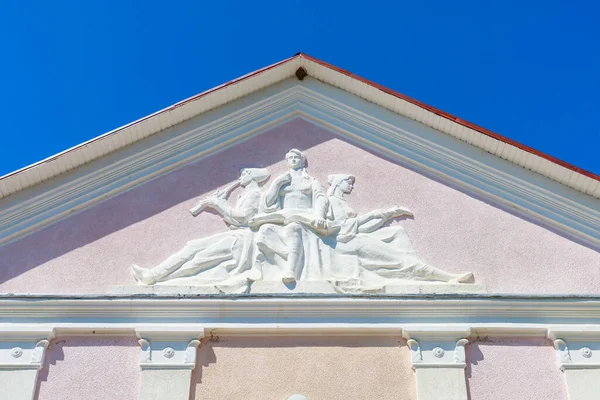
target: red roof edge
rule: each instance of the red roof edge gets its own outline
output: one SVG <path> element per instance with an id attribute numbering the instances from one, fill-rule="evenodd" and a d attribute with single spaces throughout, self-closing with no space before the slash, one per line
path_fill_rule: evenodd
<path id="1" fill-rule="evenodd" d="M 533 148 L 520 143 L 482 127 L 459 118 L 453 115 L 426 104 L 407 96 L 359 76 L 313 57 L 304 53 L 299 53 L 295 56 L 299 56 L 353 78 L 393 96 L 404 100 L 425 109 L 442 117 L 479 132 L 485 135 L 513 146 L 527 152 L 538 156 L 558 165 L 586 176 L 595 180 L 600 181 L 600 176 L 559 159 L 539 151 Z"/>

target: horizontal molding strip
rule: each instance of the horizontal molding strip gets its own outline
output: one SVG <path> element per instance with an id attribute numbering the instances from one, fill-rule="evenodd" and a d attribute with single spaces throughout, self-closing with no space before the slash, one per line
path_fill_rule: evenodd
<path id="1" fill-rule="evenodd" d="M 317 296 L 202 295 L 194 296 L 134 296 L 100 295 L 70 296 L 64 295 L 1 295 L 0 300 L 0 323 L 5 322 L 32 319 L 38 322 L 50 321 L 61 322 L 86 322 L 92 320 L 111 319 L 123 323 L 159 318 L 163 321 L 183 319 L 189 322 L 206 324 L 211 321 L 245 323 L 306 323 L 412 323 L 434 319 L 438 322 L 457 323 L 480 323 L 482 328 L 487 324 L 570 324 L 600 324 L 600 296 L 551 296 L 456 295 L 434 296 L 403 296 L 399 297 L 331 295 Z"/>
<path id="2" fill-rule="evenodd" d="M 8 243 L 60 220 L 188 164 L 215 154 L 289 120 L 300 117 L 325 127 L 359 144 L 422 172 L 432 174 L 442 181 L 453 183 L 465 190 L 496 202 L 592 246 L 600 247 L 600 211 L 555 193 L 548 189 L 497 169 L 442 146 L 381 119 L 376 118 L 316 91 L 326 86 L 313 80 L 310 86 L 315 90 L 297 84 L 291 85 L 276 93 L 160 143 L 25 201 L 17 203 L 0 212 L 0 245 Z M 539 179 L 547 179 L 510 164 L 524 173 L 533 175 Z"/>

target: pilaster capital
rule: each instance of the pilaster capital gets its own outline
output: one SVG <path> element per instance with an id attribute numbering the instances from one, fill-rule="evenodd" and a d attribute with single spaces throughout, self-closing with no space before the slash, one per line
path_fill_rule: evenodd
<path id="1" fill-rule="evenodd" d="M 135 329 L 141 349 L 140 356 L 140 367 L 144 369 L 195 369 L 197 348 L 200 343 L 200 339 L 204 337 L 204 328 L 200 326 L 188 326 L 184 327 L 172 326 L 167 327 L 163 326 L 140 326 Z"/>
<path id="2" fill-rule="evenodd" d="M 415 369 L 420 368 L 466 368 L 466 359 L 465 346 L 468 342 L 467 337 L 471 335 L 471 330 L 469 326 L 458 325 L 454 326 L 431 326 L 427 325 L 419 326 L 406 326 L 403 330 L 403 337 L 407 339 L 407 344 L 411 352 L 412 367 Z"/>
<path id="3" fill-rule="evenodd" d="M 552 340 L 556 351 L 557 361 L 561 370 L 572 369 L 600 369 L 600 326 L 586 326 L 584 327 L 550 327 L 547 332 L 548 339 Z"/>
<path id="4" fill-rule="evenodd" d="M 0 328 L 0 370 L 32 369 L 36 370 L 40 370 L 43 366 L 46 350 L 51 339 L 55 336 L 54 329 L 32 325 L 2 325 Z"/>

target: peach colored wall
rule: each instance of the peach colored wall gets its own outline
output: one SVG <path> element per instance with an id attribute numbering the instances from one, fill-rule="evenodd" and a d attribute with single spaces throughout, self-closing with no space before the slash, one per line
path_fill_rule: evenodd
<path id="1" fill-rule="evenodd" d="M 555 358 L 555 351 L 549 341 L 542 339 L 503 339 L 499 339 L 475 341 L 467 346 L 467 367 L 466 371 L 470 400 L 502 400 L 506 399 L 533 400 L 567 400 L 566 387 L 563 374 L 558 368 Z"/>
<path id="2" fill-rule="evenodd" d="M 398 400 L 416 399 L 414 373 L 411 368 L 409 352 L 403 340 L 392 337 L 370 338 L 297 338 L 271 337 L 267 338 L 226 338 L 204 344 L 199 352 L 197 367 L 194 374 L 195 385 L 195 399 L 206 400 L 284 399 L 295 393 L 302 394 L 313 400 L 361 399 Z"/>
<path id="3" fill-rule="evenodd" d="M 65 293 L 109 293 L 113 285 L 134 284 L 128 268 L 133 262 L 145 267 L 153 266 L 178 249 L 189 240 L 227 230 L 218 216 L 206 213 L 195 219 L 187 212 L 199 198 L 236 179 L 240 167 L 251 166 L 269 167 L 275 177 L 285 170 L 284 155 L 292 146 L 304 150 L 308 158 L 310 173 L 326 184 L 327 174 L 345 172 L 355 174 L 357 179 L 354 193 L 349 198 L 350 204 L 359 212 L 399 204 L 413 211 L 416 218 L 400 222 L 407 230 L 418 252 L 433 265 L 451 272 L 474 271 L 476 282 L 489 286 L 489 291 L 505 293 L 598 293 L 600 286 L 600 253 L 479 199 L 369 152 L 299 118 L 219 154 L 173 172 L 0 249 L 0 292 Z"/>
<path id="4" fill-rule="evenodd" d="M 84 399 L 105 400 L 131 400 L 138 398 L 139 384 L 141 374 L 139 364 L 139 347 L 135 338 L 115 337 L 100 339 L 84 337 L 71 337 L 64 339 L 57 338 L 50 343 L 43 368 L 40 373 L 36 400 L 80 400 Z"/>

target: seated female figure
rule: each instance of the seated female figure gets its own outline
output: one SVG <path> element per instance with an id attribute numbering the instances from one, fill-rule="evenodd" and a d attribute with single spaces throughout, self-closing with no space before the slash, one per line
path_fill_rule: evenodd
<path id="1" fill-rule="evenodd" d="M 403 216 L 413 216 L 410 212 L 400 207 L 394 207 L 387 210 L 375 210 L 359 217 L 348 204 L 344 196 L 352 192 L 355 180 L 354 176 L 343 174 L 329 175 L 330 188 L 328 192 L 330 208 L 328 218 L 332 220 L 332 224 L 340 227 L 334 252 L 341 255 L 351 255 L 356 257 L 359 266 L 382 277 L 392 279 L 438 281 L 455 283 L 464 282 L 472 277 L 472 273 L 453 274 L 440 270 L 425 263 L 417 254 L 404 229 L 400 226 L 380 228 L 392 218 Z"/>

